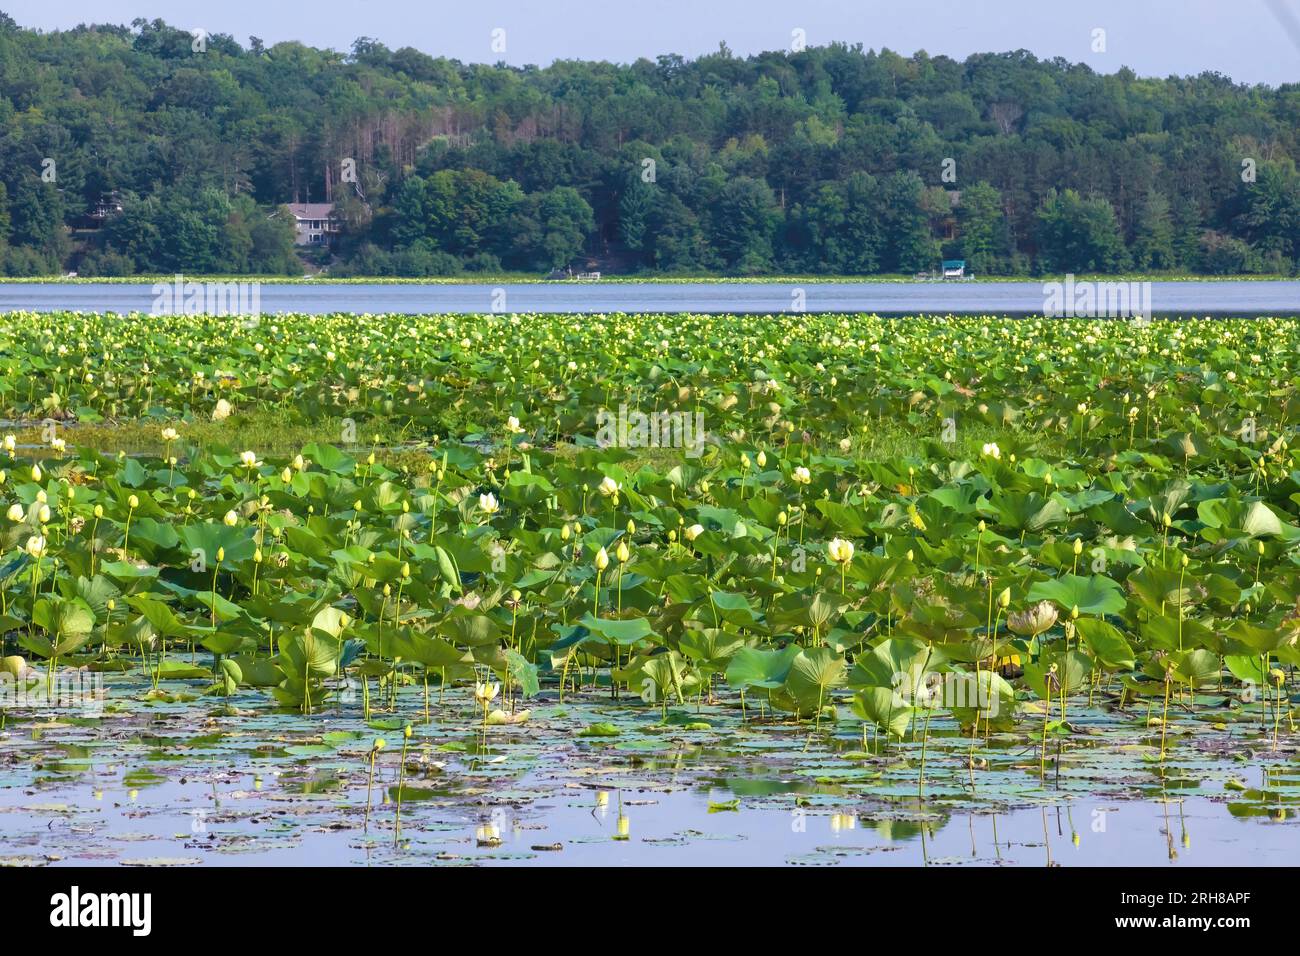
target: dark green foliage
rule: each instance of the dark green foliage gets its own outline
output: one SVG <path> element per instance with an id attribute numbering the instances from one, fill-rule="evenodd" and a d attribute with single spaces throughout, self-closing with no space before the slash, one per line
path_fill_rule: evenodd
<path id="1" fill-rule="evenodd" d="M 429 275 L 547 270 L 593 259 L 608 271 L 865 274 L 931 270 L 943 256 L 964 258 L 975 274 L 1117 271 L 1294 272 L 1300 252 L 1300 109 L 1295 88 L 1245 87 L 1216 75 L 1156 80 L 1014 53 L 952 58 L 868 51 L 844 44 L 739 59 L 726 50 L 691 61 L 670 55 L 626 65 L 564 61 L 542 69 L 465 64 L 363 39 L 346 55 L 287 42 L 268 47 L 215 34 L 197 51 L 191 34 L 154 19 L 129 26 L 94 26 L 40 35 L 11 25 L 0 30 L 0 273 L 13 274 L 78 269 L 87 274 L 161 272 L 296 273 L 308 260 L 340 274 Z M 344 229 L 328 250 L 295 250 L 285 203 L 334 201 Z M 94 230 L 85 215 L 106 195 L 120 196 L 123 212 Z M 56 163 L 56 181 L 41 177 L 47 159 Z"/>

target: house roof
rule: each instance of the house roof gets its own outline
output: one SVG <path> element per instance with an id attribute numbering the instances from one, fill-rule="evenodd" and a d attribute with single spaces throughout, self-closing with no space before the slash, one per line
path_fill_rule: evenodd
<path id="1" fill-rule="evenodd" d="M 333 215 L 334 203 L 290 203 L 286 204 L 296 219 L 326 219 Z"/>

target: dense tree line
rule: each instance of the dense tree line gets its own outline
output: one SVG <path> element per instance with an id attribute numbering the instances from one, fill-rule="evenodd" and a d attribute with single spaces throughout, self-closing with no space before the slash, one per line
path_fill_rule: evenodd
<path id="1" fill-rule="evenodd" d="M 841 45 L 739 58 L 725 49 L 692 61 L 670 55 L 628 64 L 561 61 L 545 68 L 472 65 L 359 39 L 348 54 L 216 35 L 198 38 L 156 20 L 45 33 L 24 30 L 0 13 L 0 271 L 7 274 L 171 272 L 289 273 L 302 269 L 299 252 L 340 274 L 425 275 L 548 269 L 594 261 L 609 272 L 903 274 L 935 267 L 941 257 L 965 258 L 975 273 L 1017 275 L 1069 271 L 1295 272 L 1300 254 L 1300 86 L 1243 86 L 1217 74 L 1153 80 L 1015 52 L 954 59 Z M 288 202 L 334 202 L 343 228 L 328 250 L 295 251 Z M 114 205 L 102 222 L 87 216 L 107 196 Z"/>

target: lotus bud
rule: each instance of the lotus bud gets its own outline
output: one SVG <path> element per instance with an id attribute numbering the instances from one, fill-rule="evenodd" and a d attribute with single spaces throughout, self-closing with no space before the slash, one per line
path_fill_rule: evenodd
<path id="1" fill-rule="evenodd" d="M 1071 610 L 1070 616 L 1072 621 L 1078 619 L 1080 612 L 1078 605 L 1074 605 Z"/>
<path id="2" fill-rule="evenodd" d="M 620 563 L 626 563 L 630 557 L 630 552 L 625 541 L 620 541 L 620 542 L 616 550 L 616 557 Z"/>
<path id="3" fill-rule="evenodd" d="M 216 553 L 216 558 L 218 564 L 224 561 L 225 554 L 224 547 L 219 547 Z"/>
<path id="4" fill-rule="evenodd" d="M 1004 609 L 1009 606 L 1011 599 L 1011 592 L 1009 587 L 1005 587 L 998 597 L 998 603 L 1000 607 Z"/>
<path id="5" fill-rule="evenodd" d="M 603 572 L 608 566 L 610 562 L 609 556 L 605 548 L 602 546 L 595 555 L 594 563 L 596 568 L 599 572 Z"/>
<path id="6" fill-rule="evenodd" d="M 104 510 L 101 504 L 95 504 L 93 511 L 94 517 L 97 519 L 101 519 L 104 514 Z"/>
<path id="7" fill-rule="evenodd" d="M 139 498 L 133 494 L 128 497 L 128 507 L 131 509 L 135 509 L 139 507 Z"/>
<path id="8" fill-rule="evenodd" d="M 1081 554 L 1083 550 L 1082 539 L 1075 539 L 1073 546 L 1073 553 L 1076 557 Z"/>

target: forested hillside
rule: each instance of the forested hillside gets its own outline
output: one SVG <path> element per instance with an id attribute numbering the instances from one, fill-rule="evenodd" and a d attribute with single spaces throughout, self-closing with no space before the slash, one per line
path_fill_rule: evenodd
<path id="1" fill-rule="evenodd" d="M 1300 85 L 1247 88 L 1219 75 L 1152 80 L 1014 52 L 950 59 L 837 45 L 741 58 L 726 50 L 691 61 L 670 54 L 626 65 L 564 61 L 545 68 L 472 65 L 359 39 L 348 54 L 216 35 L 201 40 L 158 21 L 40 34 L 0 14 L 0 272 L 5 274 L 294 273 L 328 264 L 332 275 L 441 275 L 546 270 L 591 262 L 606 272 L 739 275 L 908 273 L 935 268 L 941 258 L 964 258 L 976 274 L 1034 275 L 1055 272 L 1295 273 L 1300 252 Z M 329 249 L 294 248 L 289 202 L 334 202 L 343 227 Z"/>

